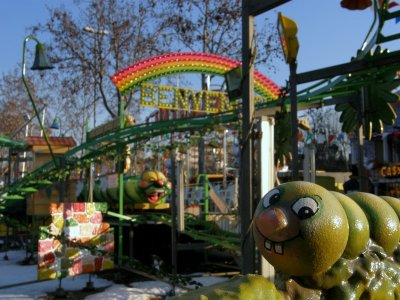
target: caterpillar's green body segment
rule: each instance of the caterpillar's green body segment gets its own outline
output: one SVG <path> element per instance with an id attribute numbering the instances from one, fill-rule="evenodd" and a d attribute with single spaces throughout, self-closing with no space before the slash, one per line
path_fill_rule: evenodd
<path id="1" fill-rule="evenodd" d="M 380 198 L 384 199 L 395 211 L 397 215 L 399 218 L 400 220 L 400 200 L 397 198 L 389 196 L 380 196 Z"/>
<path id="2" fill-rule="evenodd" d="M 370 226 L 370 234 L 372 239 L 385 250 L 386 253 L 391 255 L 397 246 L 400 239 L 400 226 L 399 219 L 394 209 L 385 201 L 380 197 L 373 194 L 362 192 L 352 192 L 347 195 L 352 199 L 362 208 L 368 219 Z"/>
<path id="3" fill-rule="evenodd" d="M 337 198 L 344 209 L 346 213 L 349 225 L 349 236 L 345 250 L 342 257 L 349 259 L 353 259 L 360 255 L 364 251 L 366 250 L 370 235 L 369 225 L 368 220 L 366 216 L 360 207 L 353 201 L 348 197 L 338 192 L 332 191 L 331 193 Z"/>

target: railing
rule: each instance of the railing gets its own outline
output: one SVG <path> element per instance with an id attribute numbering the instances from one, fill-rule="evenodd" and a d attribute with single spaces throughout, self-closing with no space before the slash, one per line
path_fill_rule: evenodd
<path id="1" fill-rule="evenodd" d="M 214 222 L 223 230 L 236 233 L 239 233 L 238 218 L 237 212 L 238 204 L 238 184 L 237 180 L 232 181 L 227 184 L 225 188 L 222 182 L 217 182 L 211 183 L 208 179 L 207 174 L 199 174 L 196 184 L 185 185 L 184 189 L 185 209 L 185 214 L 190 214 L 204 218 L 204 220 Z"/>

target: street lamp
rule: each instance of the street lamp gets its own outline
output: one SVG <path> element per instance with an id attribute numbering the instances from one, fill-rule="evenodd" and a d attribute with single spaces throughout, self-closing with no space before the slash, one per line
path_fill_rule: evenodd
<path id="1" fill-rule="evenodd" d="M 289 64 L 290 72 L 290 91 L 291 113 L 291 135 L 292 157 L 292 180 L 298 180 L 299 176 L 298 163 L 298 146 L 297 133 L 298 129 L 297 108 L 297 77 L 296 73 L 297 69 L 297 64 L 296 60 L 298 52 L 299 46 L 297 35 L 298 28 L 295 22 L 279 13 L 278 16 L 278 30 L 282 48 L 285 58 L 287 64 Z"/>
<path id="2" fill-rule="evenodd" d="M 233 101 L 242 97 L 242 67 L 240 66 L 229 71 L 224 75 L 227 89 L 228 97 L 229 101 Z"/>
<path id="3" fill-rule="evenodd" d="M 23 117 L 24 120 L 26 124 L 25 133 L 25 139 L 28 136 L 29 132 L 29 126 L 30 118 L 29 114 L 25 113 Z M 26 164 L 26 160 L 27 154 L 25 150 L 23 154 L 22 172 L 21 176 L 23 177 L 25 176 Z"/>
<path id="4" fill-rule="evenodd" d="M 55 117 L 51 126 L 49 127 L 52 129 L 60 130 L 59 131 L 59 136 L 63 136 L 62 131 L 62 126 L 61 119 L 59 117 Z"/>
<path id="5" fill-rule="evenodd" d="M 298 52 L 299 46 L 297 35 L 298 28 L 296 23 L 292 20 L 278 12 L 278 31 L 280 39 L 281 45 L 285 58 L 285 59 L 288 64 L 292 63 L 296 60 Z"/>
<path id="6" fill-rule="evenodd" d="M 24 70 L 26 69 L 25 60 L 26 44 L 29 40 L 33 40 L 36 42 L 35 57 L 34 63 L 30 70 L 44 70 L 53 68 L 52 64 L 48 60 L 45 51 L 44 45 L 40 43 L 38 39 L 32 35 L 28 35 L 24 40 L 23 45 L 22 68 L 22 79 L 24 84 L 27 91 L 28 96 L 30 100 L 42 131 L 47 145 L 55 165 L 57 165 L 57 160 L 56 162 L 55 156 L 53 152 L 45 129 L 42 122 L 34 100 L 31 94 L 28 83 L 27 83 L 25 75 L 26 71 Z"/>
<path id="7" fill-rule="evenodd" d="M 101 45 L 98 40 L 97 37 L 99 35 L 108 35 L 110 31 L 104 30 L 95 30 L 93 27 L 87 26 L 83 28 L 83 31 L 95 35 L 94 40 L 94 48 L 96 48 L 96 44 L 98 43 L 98 46 L 100 50 L 99 52 L 101 53 Z M 94 76 L 94 87 L 93 94 L 94 92 L 93 111 L 94 109 L 93 118 L 93 128 L 97 127 L 96 126 L 96 107 L 97 97 L 96 93 L 97 83 L 96 76 Z M 97 63 L 96 49 L 94 49 L 93 49 L 95 68 Z"/>

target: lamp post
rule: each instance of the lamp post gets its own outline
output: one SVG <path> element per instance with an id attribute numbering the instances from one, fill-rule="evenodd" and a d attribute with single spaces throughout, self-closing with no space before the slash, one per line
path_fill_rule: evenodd
<path id="1" fill-rule="evenodd" d="M 101 43 L 99 43 L 99 41 L 97 37 L 100 35 L 107 35 L 110 33 L 106 30 L 95 30 L 93 27 L 87 26 L 83 28 L 83 31 L 92 34 L 94 34 L 94 47 L 93 51 L 94 59 L 94 64 L 96 68 L 97 63 L 96 48 L 96 44 L 98 44 L 99 51 L 101 54 Z M 96 103 L 98 99 L 97 98 L 96 87 L 97 89 L 97 83 L 96 76 L 94 76 L 94 86 L 93 95 L 94 93 L 93 108 L 94 112 L 93 113 L 93 128 L 97 127 L 96 126 Z"/>
<path id="2" fill-rule="evenodd" d="M 54 163 L 57 167 L 57 162 L 47 135 L 46 130 L 45 130 L 37 108 L 34 100 L 32 96 L 27 82 L 25 77 L 26 71 L 25 59 L 26 45 L 29 40 L 34 40 L 36 43 L 36 47 L 34 63 L 30 70 L 41 70 L 52 69 L 53 67 L 49 62 L 45 53 L 45 49 L 44 45 L 40 43 L 38 39 L 32 35 L 28 35 L 24 40 L 23 45 L 22 68 L 22 79 L 26 89 L 29 98 L 33 107 L 35 114 L 37 118 L 45 140 L 48 147 Z"/>
<path id="3" fill-rule="evenodd" d="M 55 117 L 51 126 L 49 127 L 52 129 L 60 130 L 59 131 L 59 136 L 63 136 L 62 130 L 62 126 L 61 119 L 59 117 Z"/>
<path id="4" fill-rule="evenodd" d="M 29 133 L 29 127 L 30 117 L 28 113 L 24 114 L 24 120 L 26 123 L 25 133 L 25 137 L 26 139 Z M 26 164 L 26 160 L 27 154 L 25 150 L 23 154 L 22 172 L 21 176 L 24 177 L 25 175 Z"/>
<path id="5" fill-rule="evenodd" d="M 278 30 L 282 48 L 285 58 L 287 64 L 289 64 L 290 72 L 290 92 L 291 114 L 291 125 L 292 171 L 292 180 L 298 180 L 299 176 L 298 159 L 298 142 L 297 133 L 298 129 L 297 108 L 297 61 L 296 62 L 299 46 L 297 35 L 298 28 L 295 22 L 279 13 L 278 16 Z"/>
<path id="6" fill-rule="evenodd" d="M 255 206 L 255 192 L 253 178 L 254 165 L 253 158 L 253 145 L 252 128 L 254 120 L 254 66 L 251 62 L 254 51 L 252 47 L 252 40 L 254 36 L 254 17 L 251 13 L 246 0 L 242 0 L 242 93 L 242 113 L 243 117 L 242 124 L 242 137 L 241 141 L 242 147 L 240 162 L 241 164 L 239 181 L 240 179 L 239 201 L 241 224 L 242 263 L 241 273 L 244 274 L 254 273 L 256 268 L 255 263 L 255 243 L 253 237 L 252 230 L 249 230 Z"/>

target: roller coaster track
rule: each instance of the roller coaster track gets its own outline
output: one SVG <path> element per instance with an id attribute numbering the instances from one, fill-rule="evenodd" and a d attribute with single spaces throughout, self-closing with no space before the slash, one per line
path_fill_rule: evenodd
<path id="1" fill-rule="evenodd" d="M 146 140 L 156 136 L 177 132 L 199 131 L 220 124 L 225 124 L 238 121 L 238 113 L 233 111 L 217 114 L 197 117 L 155 122 L 146 124 L 141 124 L 109 132 L 88 141 L 58 157 L 59 163 L 56 165 L 54 161 L 50 161 L 13 184 L 2 191 L 3 197 L 13 199 L 12 195 L 20 195 L 24 196 L 24 188 L 29 187 L 38 188 L 53 181 L 59 181 L 65 174 L 70 172 L 79 167 L 84 167 L 83 164 L 79 165 L 78 162 L 90 161 L 103 155 L 121 149 L 126 145 Z M 62 166 L 61 170 L 57 166 Z M 60 170 L 65 172 L 60 174 Z"/>
<path id="2" fill-rule="evenodd" d="M 0 147 L 8 147 L 14 149 L 22 149 L 26 147 L 26 143 L 22 141 L 17 141 L 19 140 L 12 139 L 6 136 L 0 135 Z"/>
<path id="3" fill-rule="evenodd" d="M 153 137 L 175 132 L 184 132 L 201 130 L 216 125 L 238 122 L 240 114 L 236 110 L 222 113 L 190 118 L 162 121 L 145 124 L 141 124 L 122 129 L 112 131 L 88 141 L 58 157 L 60 164 L 51 161 L 11 185 L 0 190 L 0 199 L 20 199 L 44 185 L 60 180 L 77 168 L 88 167 L 81 162 L 88 162 L 105 154 L 116 151 L 126 145 L 146 140 Z M 361 85 L 366 84 L 363 80 L 359 80 L 359 86 L 342 88 L 348 75 L 341 75 L 321 81 L 297 93 L 299 109 L 313 105 L 322 105 L 327 98 L 346 95 L 353 93 L 359 89 Z M 372 49 L 377 45 L 400 38 L 400 33 L 389 36 L 383 36 L 382 31 L 385 21 L 400 17 L 400 10 L 390 13 L 387 9 L 387 1 L 383 1 L 383 5 L 379 5 L 379 0 L 375 0 L 373 22 L 361 48 L 353 60 L 363 60 Z M 281 101 L 272 101 L 256 105 L 257 110 L 283 105 Z M 3 145 L 12 145 L 16 142 L 5 139 Z M 400 68 L 400 62 L 386 68 Z M 283 103 L 289 102 L 289 95 L 283 98 Z M 358 74 L 362 76 L 363 70 Z M 353 77 L 358 75 L 354 73 Z"/>

